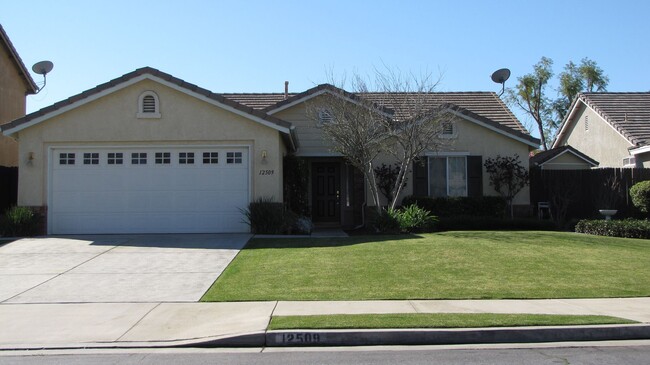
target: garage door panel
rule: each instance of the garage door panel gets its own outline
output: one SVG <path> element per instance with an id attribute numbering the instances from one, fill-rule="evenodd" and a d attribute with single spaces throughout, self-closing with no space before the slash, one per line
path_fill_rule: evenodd
<path id="1" fill-rule="evenodd" d="M 247 206 L 249 199 L 249 181 L 248 150 L 244 148 L 206 149 L 219 152 L 219 164 L 203 164 L 201 157 L 204 149 L 193 148 L 173 149 L 142 149 L 142 153 L 147 153 L 147 164 L 135 165 L 131 163 L 131 153 L 141 151 L 134 149 L 94 149 L 65 150 L 77 154 L 76 165 L 59 165 L 57 157 L 53 159 L 50 193 L 50 229 L 52 233 L 139 233 L 246 232 L 250 228 L 243 223 L 240 209 Z M 99 152 L 100 163 L 96 165 L 83 165 L 81 157 L 87 151 Z M 227 165 L 225 157 L 227 151 L 241 152 L 243 163 Z M 195 153 L 195 163 L 184 165 L 179 164 L 178 151 Z M 155 152 L 170 152 L 170 164 L 155 165 Z M 107 165 L 107 153 L 123 153 L 122 165 Z"/>

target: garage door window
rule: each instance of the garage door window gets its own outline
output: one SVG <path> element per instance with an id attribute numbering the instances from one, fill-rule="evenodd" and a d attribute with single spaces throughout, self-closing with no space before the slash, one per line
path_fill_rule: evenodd
<path id="1" fill-rule="evenodd" d="M 132 153 L 132 157 L 131 162 L 133 165 L 142 165 L 147 163 L 147 153 Z"/>
<path id="2" fill-rule="evenodd" d="M 169 152 L 156 152 L 155 155 L 155 163 L 158 164 L 170 164 L 171 162 L 171 153 Z"/>
<path id="3" fill-rule="evenodd" d="M 60 153 L 59 156 L 60 159 L 59 160 L 60 165 L 74 165 L 75 163 L 75 154 L 73 153 Z"/>
<path id="4" fill-rule="evenodd" d="M 227 164 L 241 164 L 242 162 L 242 153 L 240 152 L 227 152 Z"/>
<path id="5" fill-rule="evenodd" d="M 179 155 L 179 164 L 194 164 L 194 153 L 192 152 L 180 152 Z"/>
<path id="6" fill-rule="evenodd" d="M 123 163 L 123 153 L 108 153 L 107 159 L 107 163 L 110 165 L 122 165 Z"/>
<path id="7" fill-rule="evenodd" d="M 84 165 L 98 165 L 99 163 L 99 153 L 84 153 L 84 157 L 83 162 Z"/>
<path id="8" fill-rule="evenodd" d="M 203 155 L 203 164 L 218 164 L 218 152 L 204 152 Z"/>

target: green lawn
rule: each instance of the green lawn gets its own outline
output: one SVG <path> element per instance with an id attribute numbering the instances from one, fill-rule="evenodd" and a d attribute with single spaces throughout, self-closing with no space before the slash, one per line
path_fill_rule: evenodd
<path id="1" fill-rule="evenodd" d="M 632 324 L 637 322 L 615 317 L 583 315 L 553 315 L 531 314 L 489 314 L 447 313 L 425 314 L 420 313 L 416 314 L 377 314 L 343 315 L 288 316 L 273 316 L 268 327 L 269 330 L 296 329 L 366 329 L 389 328 L 464 328 L 497 327 L 542 326 L 584 325 L 621 324 Z"/>
<path id="2" fill-rule="evenodd" d="M 650 240 L 625 239 L 557 232 L 530 232 L 459 231 L 408 236 L 370 236 L 345 238 L 277 239 L 254 239 L 240 253 L 204 296 L 203 301 L 306 300 L 424 299 L 533 298 L 570 298 L 650 296 Z"/>

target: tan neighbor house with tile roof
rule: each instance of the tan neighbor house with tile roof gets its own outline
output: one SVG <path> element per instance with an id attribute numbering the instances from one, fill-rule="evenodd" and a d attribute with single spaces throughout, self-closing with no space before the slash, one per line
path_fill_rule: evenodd
<path id="1" fill-rule="evenodd" d="M 37 87 L 16 50 L 2 26 L 0 24 L 0 125 L 7 123 L 26 114 L 26 95 L 37 93 Z M 15 167 L 18 163 L 18 146 L 15 140 L 4 136 L 0 136 L 0 166 Z"/>
<path id="2" fill-rule="evenodd" d="M 2 133 L 20 139 L 20 156 L 33 156 L 33 160 L 20 159 L 19 205 L 39 207 L 46 212 L 48 233 L 149 233 L 172 232 L 247 232 L 240 210 L 259 197 L 271 197 L 280 203 L 283 199 L 283 157 L 292 154 L 305 158 L 310 170 L 310 202 L 314 223 L 353 227 L 362 223 L 361 210 L 368 199 L 362 176 L 327 145 L 317 122 L 307 117 L 307 103 L 335 90 L 332 85 L 320 85 L 301 93 L 217 94 L 152 68 L 142 68 L 2 126 Z M 456 118 L 448 139 L 452 141 L 444 151 L 430 152 L 424 157 L 428 162 L 415 172 L 404 193 L 475 196 L 496 194 L 489 185 L 482 164 L 487 157 L 518 154 L 524 158 L 540 141 L 530 136 L 494 92 L 431 94 L 431 104 L 453 104 Z M 529 205 L 528 190 L 517 196 L 516 205 Z M 357 95 L 346 93 L 350 98 L 373 98 L 373 94 Z"/>
<path id="3" fill-rule="evenodd" d="M 574 100 L 553 144 L 554 148 L 569 145 L 600 163 L 599 167 L 650 167 L 650 92 L 603 92 L 601 93 L 582 93 Z"/>

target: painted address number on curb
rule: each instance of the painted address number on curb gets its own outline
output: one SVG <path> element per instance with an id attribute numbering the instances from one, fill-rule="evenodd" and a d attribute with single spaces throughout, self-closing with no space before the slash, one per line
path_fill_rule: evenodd
<path id="1" fill-rule="evenodd" d="M 276 341 L 283 344 L 299 344 L 320 343 L 320 335 L 316 333 L 285 333 L 281 334 L 276 334 Z"/>

